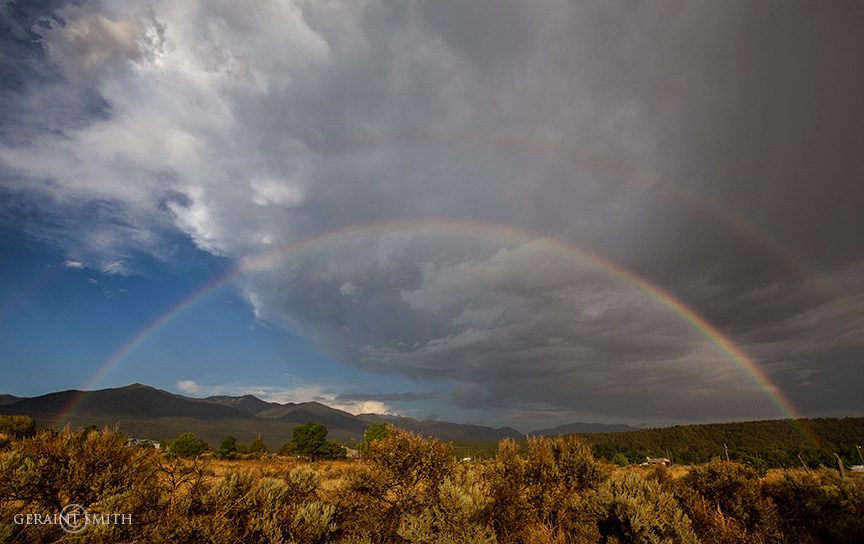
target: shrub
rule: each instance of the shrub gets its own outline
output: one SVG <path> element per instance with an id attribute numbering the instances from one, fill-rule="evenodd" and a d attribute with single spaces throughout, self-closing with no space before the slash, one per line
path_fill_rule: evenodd
<path id="1" fill-rule="evenodd" d="M 246 450 L 245 446 L 234 437 L 229 435 L 222 442 L 219 447 L 214 452 L 215 456 L 220 459 L 232 459 L 236 458 L 238 453 Z"/>
<path id="2" fill-rule="evenodd" d="M 539 517 L 540 521 L 552 527 L 569 528 L 572 509 L 580 498 L 581 493 L 598 485 L 605 478 L 593 456 L 591 448 L 576 435 L 565 436 L 532 438 L 528 440 L 528 452 L 525 469 L 526 494 L 528 502 Z"/>
<path id="3" fill-rule="evenodd" d="M 34 436 L 36 433 L 36 425 L 34 420 L 28 416 L 18 415 L 0 415 L 0 441 L 3 441 L 2 436 L 9 437 L 5 440 L 12 439 L 20 439 Z"/>
<path id="4" fill-rule="evenodd" d="M 525 470 L 525 460 L 518 455 L 519 445 L 508 437 L 499 443 L 496 458 L 486 467 L 485 478 L 487 483 L 489 500 L 484 517 L 495 531 L 499 541 L 520 540 L 529 524 L 536 520 L 536 515 L 523 492 L 526 485 Z"/>
<path id="5" fill-rule="evenodd" d="M 404 516 L 398 531 L 399 536 L 412 543 L 423 544 L 492 544 L 496 542 L 494 531 L 483 522 L 482 514 L 486 500 L 479 485 L 471 481 L 469 476 L 468 481 L 456 482 L 448 478 L 437 486 L 438 500 L 418 513 L 409 513 Z"/>
<path id="6" fill-rule="evenodd" d="M 126 437 L 119 432 L 101 431 L 86 433 L 67 430 L 59 433 L 40 433 L 33 437 L 15 441 L 0 459 L 0 519 L 11 519 L 16 512 L 58 513 L 68 504 L 79 504 L 92 513 L 118 513 L 131 514 L 137 525 L 142 526 L 154 521 L 159 504 L 159 489 L 156 475 L 155 450 L 128 447 Z M 15 525 L 10 529 L 15 535 L 7 540 L 27 542 L 54 541 L 65 535 L 58 526 Z M 115 525 L 91 532 L 92 539 L 109 542 L 131 540 L 132 525 Z"/>
<path id="7" fill-rule="evenodd" d="M 389 426 L 385 423 L 370 423 L 364 432 L 363 438 L 362 442 L 358 445 L 358 450 L 361 454 L 366 455 L 372 442 L 386 438 L 389 433 Z"/>
<path id="8" fill-rule="evenodd" d="M 678 494 L 700 537 L 705 542 L 777 542 L 782 540 L 776 508 L 773 501 L 762 494 L 762 483 L 756 470 L 737 463 L 724 462 L 716 459 L 711 462 L 694 468 L 680 482 Z"/>
<path id="9" fill-rule="evenodd" d="M 605 478 L 593 456 L 592 449 L 576 436 L 560 437 L 545 437 L 529 439 L 525 458 L 519 455 L 519 446 L 509 438 L 500 442 L 497 457 L 484 468 L 490 500 L 484 515 L 495 531 L 499 542 L 536 540 L 541 533 L 544 539 L 557 539 L 574 530 L 576 507 L 587 490 L 593 489 Z"/>
<path id="10" fill-rule="evenodd" d="M 622 453 L 616 453 L 612 456 L 611 461 L 612 463 L 618 466 L 624 467 L 630 465 L 630 462 L 626 455 Z"/>
<path id="11" fill-rule="evenodd" d="M 864 480 L 855 477 L 843 479 L 833 470 L 821 470 L 810 472 L 798 470 L 784 471 L 783 476 L 765 484 L 765 492 L 777 505 L 783 530 L 790 541 L 805 543 L 851 543 L 864 541 Z"/>
<path id="12" fill-rule="evenodd" d="M 266 445 L 260 437 L 258 437 L 251 443 L 247 449 L 248 452 L 257 456 L 259 456 L 269 451 Z"/>
<path id="13" fill-rule="evenodd" d="M 172 441 L 169 447 L 169 452 L 174 455 L 186 458 L 193 458 L 200 455 L 209 449 L 209 447 L 206 442 L 200 439 L 190 432 L 187 432 L 180 435 Z"/>
<path id="14" fill-rule="evenodd" d="M 439 483 L 452 476 L 456 463 L 452 455 L 452 447 L 435 439 L 426 440 L 409 432 L 392 428 L 386 438 L 372 442 L 367 455 L 369 463 L 349 476 L 348 485 L 339 499 L 348 526 L 364 528 L 364 536 L 375 542 L 399 542 L 398 532 L 405 516 L 421 514 L 424 509 L 436 507 L 441 499 L 438 490 Z"/>
<path id="15" fill-rule="evenodd" d="M 672 493 L 664 490 L 656 480 L 645 479 L 639 473 L 630 472 L 616 474 L 600 485 L 596 491 L 589 493 L 585 503 L 579 507 L 587 519 L 593 521 L 597 533 L 603 542 L 636 543 L 699 543 L 688 518 L 679 506 Z"/>

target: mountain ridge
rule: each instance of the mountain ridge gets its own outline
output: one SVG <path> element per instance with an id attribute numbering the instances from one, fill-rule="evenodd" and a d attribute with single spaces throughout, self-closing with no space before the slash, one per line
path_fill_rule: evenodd
<path id="1" fill-rule="evenodd" d="M 18 397 L 13 395 L 5 394 L 0 394 L 0 406 L 11 404 L 20 400 L 24 400 L 24 397 Z"/>
<path id="2" fill-rule="evenodd" d="M 283 404 L 265 401 L 253 395 L 232 396 L 224 395 L 196 399 L 138 383 L 91 391 L 67 390 L 26 398 L 4 395 L 0 399 L 10 399 L 8 403 L 0 405 L 0 413 L 31 415 L 39 425 L 57 426 L 60 419 L 74 426 L 116 426 L 134 435 L 167 441 L 186 431 L 195 432 L 214 446 L 230 433 L 244 442 L 261 436 L 272 448 L 290 440 L 293 427 L 313 420 L 328 427 L 331 438 L 352 444 L 360 440 L 369 423 L 384 422 L 423 435 L 456 442 L 494 442 L 505 438 L 520 439 L 526 434 L 509 427 L 492 428 L 488 426 L 375 414 L 354 415 L 315 401 Z M 611 425 L 574 423 L 559 428 L 578 426 L 599 426 L 607 433 Z"/>

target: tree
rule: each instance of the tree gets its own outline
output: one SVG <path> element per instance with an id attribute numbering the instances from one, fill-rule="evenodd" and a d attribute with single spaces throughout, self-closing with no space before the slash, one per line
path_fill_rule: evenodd
<path id="1" fill-rule="evenodd" d="M 198 456 L 209 449 L 208 444 L 190 432 L 182 434 L 172 441 L 169 448 L 170 453 L 180 457 L 193 458 Z"/>
<path id="2" fill-rule="evenodd" d="M 315 422 L 311 422 L 295 427 L 292 431 L 292 440 L 280 449 L 280 454 L 293 454 L 302 456 L 314 461 L 321 459 L 336 459 L 345 457 L 345 450 L 343 446 L 337 443 L 325 440 L 328 432 L 325 425 Z"/>
<path id="3" fill-rule="evenodd" d="M 328 431 L 325 425 L 315 422 L 309 422 L 292 428 L 292 439 L 290 443 L 290 449 L 296 454 L 315 460 L 319 451 L 327 443 L 326 439 Z"/>
<path id="4" fill-rule="evenodd" d="M 0 415 L 0 445 L 10 438 L 17 439 L 30 437 L 36 435 L 36 425 L 34 420 L 28 416 L 14 415 L 8 416 Z M 4 436 L 9 438 L 4 439 Z"/>
<path id="5" fill-rule="evenodd" d="M 365 455 L 369 450 L 371 443 L 377 440 L 381 440 L 387 437 L 389 433 L 389 429 L 388 424 L 381 422 L 383 423 L 370 423 L 367 427 L 364 433 L 363 439 L 358 448 L 359 451 Z"/>
<path id="6" fill-rule="evenodd" d="M 248 452 L 252 454 L 259 455 L 266 453 L 269 451 L 266 445 L 260 437 L 258 437 L 250 444 L 248 448 Z"/>
<path id="7" fill-rule="evenodd" d="M 224 459 L 232 459 L 236 457 L 237 453 L 244 450 L 245 446 L 234 437 L 229 435 L 223 440 L 218 449 L 214 452 L 217 458 Z"/>

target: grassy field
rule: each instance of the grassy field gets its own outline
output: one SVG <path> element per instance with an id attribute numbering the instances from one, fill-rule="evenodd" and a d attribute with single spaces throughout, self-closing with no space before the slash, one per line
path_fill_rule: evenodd
<path id="1" fill-rule="evenodd" d="M 302 543 L 538 543 L 639 542 L 726 543 L 848 543 L 864 541 L 864 478 L 840 478 L 836 470 L 789 469 L 760 472 L 738 463 L 714 461 L 700 465 L 664 467 L 620 467 L 596 460 L 589 445 L 575 437 L 536 438 L 521 446 L 509 440 L 499 443 L 493 458 L 462 461 L 450 445 L 392 429 L 386 438 L 373 442 L 363 459 L 309 462 L 295 457 L 266 454 L 258 459 L 220 460 L 208 453 L 189 460 L 157 450 L 127 446 L 125 435 L 109 431 L 45 433 L 8 442 L 0 452 L 0 542 L 27 543 L 55 542 Z M 28 514 L 53 515 L 74 502 L 93 514 L 127 514 L 131 524 L 87 524 L 79 534 L 68 533 L 58 524 L 24 524 Z"/>

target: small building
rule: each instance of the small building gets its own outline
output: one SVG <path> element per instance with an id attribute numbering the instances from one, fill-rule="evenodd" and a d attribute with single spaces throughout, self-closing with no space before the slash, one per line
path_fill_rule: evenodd
<path id="1" fill-rule="evenodd" d="M 355 459 L 360 457 L 360 454 L 358 450 L 345 446 L 343 446 L 345 453 L 347 459 Z"/>
<path id="2" fill-rule="evenodd" d="M 653 466 L 658 465 L 663 466 L 667 466 L 671 464 L 671 460 L 667 458 L 663 457 L 651 458 L 653 457 L 646 457 L 646 461 L 643 465 L 649 466 Z"/>
<path id="3" fill-rule="evenodd" d="M 157 449 L 161 449 L 161 445 L 158 441 L 147 439 L 129 438 L 127 442 L 127 446 L 132 447 L 147 447 Z"/>

